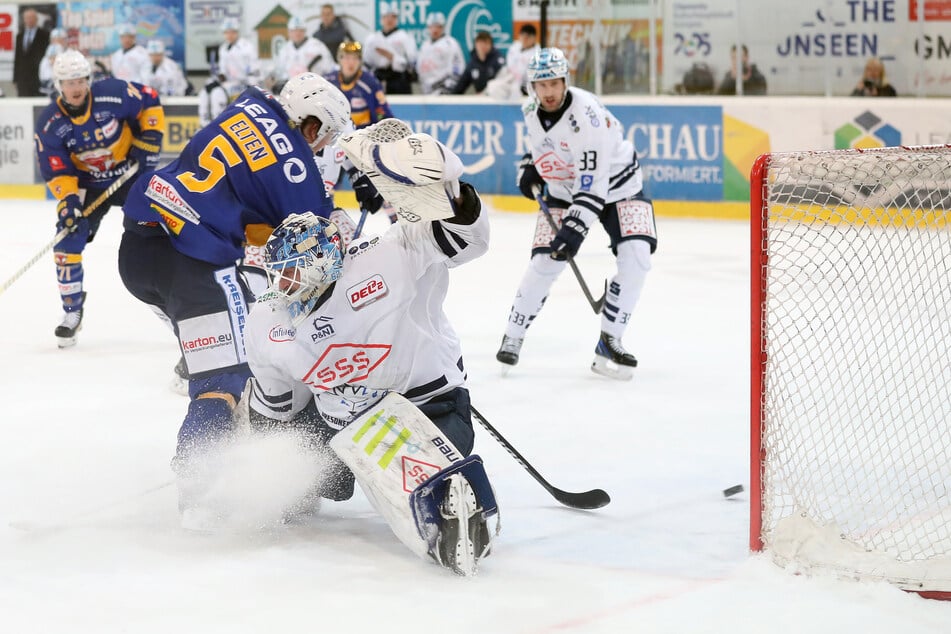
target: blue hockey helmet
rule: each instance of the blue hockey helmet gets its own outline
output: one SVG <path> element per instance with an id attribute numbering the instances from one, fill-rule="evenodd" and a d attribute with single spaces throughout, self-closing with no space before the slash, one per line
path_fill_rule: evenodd
<path id="1" fill-rule="evenodd" d="M 295 325 L 310 313 L 320 296 L 342 273 L 343 246 L 338 228 L 333 222 L 309 212 L 299 214 L 291 214 L 274 230 L 265 245 L 265 267 L 270 283 L 269 291 L 285 296 L 288 301 L 288 308 Z"/>

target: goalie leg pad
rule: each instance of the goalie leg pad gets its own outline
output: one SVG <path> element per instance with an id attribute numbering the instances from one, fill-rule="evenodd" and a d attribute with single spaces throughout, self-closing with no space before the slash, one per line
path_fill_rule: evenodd
<path id="1" fill-rule="evenodd" d="M 410 494 L 421 484 L 455 462 L 462 462 L 462 454 L 436 426 L 414 405 L 399 394 L 391 393 L 334 436 L 330 443 L 331 449 L 350 469 L 372 505 L 381 514 L 400 541 L 420 557 L 429 559 L 430 543 L 420 536 L 410 504 Z"/>

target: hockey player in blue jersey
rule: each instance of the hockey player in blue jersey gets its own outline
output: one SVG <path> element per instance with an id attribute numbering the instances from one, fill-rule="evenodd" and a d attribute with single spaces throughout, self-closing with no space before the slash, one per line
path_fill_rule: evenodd
<path id="1" fill-rule="evenodd" d="M 305 73 L 289 79 L 278 98 L 253 86 L 247 89 L 207 126 L 198 131 L 174 162 L 137 180 L 126 199 L 124 230 L 119 252 L 119 274 L 130 293 L 169 319 L 179 340 L 189 376 L 189 406 L 180 429 L 174 465 L 181 482 L 187 480 L 189 455 L 231 428 L 231 413 L 250 374 L 245 356 L 244 327 L 252 297 L 238 267 L 246 240 L 255 242 L 255 234 L 265 237 L 290 214 L 309 212 L 327 218 L 333 209 L 313 156 L 349 127 L 350 106 L 342 93 L 317 74 Z M 181 488 L 182 505 L 187 493 Z"/>
<path id="2" fill-rule="evenodd" d="M 84 275 L 82 256 L 86 244 L 92 241 L 104 216 L 110 207 L 122 205 L 134 174 L 157 166 L 165 126 L 163 109 L 156 91 L 144 85 L 111 78 L 92 83 L 92 65 L 79 51 L 67 50 L 56 57 L 53 68 L 54 85 L 59 95 L 43 111 L 37 121 L 34 139 L 40 172 L 57 202 L 57 232 L 71 231 L 53 248 L 65 317 L 55 331 L 60 348 L 74 345 L 82 322 L 85 293 L 83 289 Z M 121 179 L 126 179 L 123 185 L 87 216 L 83 216 L 83 209 Z M 134 163 L 137 171 L 127 172 Z"/>

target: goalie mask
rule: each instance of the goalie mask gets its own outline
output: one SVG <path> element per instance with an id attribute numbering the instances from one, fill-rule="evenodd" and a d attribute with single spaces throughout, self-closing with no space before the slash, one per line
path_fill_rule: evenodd
<path id="1" fill-rule="evenodd" d="M 350 112 L 350 103 L 343 93 L 320 75 L 308 72 L 290 78 L 280 92 L 279 100 L 291 121 L 299 127 L 310 117 L 316 117 L 320 126 L 315 140 L 309 143 L 315 153 L 321 148 L 332 143 L 351 126 Z"/>
<path id="2" fill-rule="evenodd" d="M 265 258 L 264 266 L 270 283 L 269 291 L 287 297 L 290 315 L 295 326 L 311 312 L 320 296 L 342 273 L 341 237 L 335 224 L 310 212 L 289 215 L 274 231 L 264 246 Z"/>

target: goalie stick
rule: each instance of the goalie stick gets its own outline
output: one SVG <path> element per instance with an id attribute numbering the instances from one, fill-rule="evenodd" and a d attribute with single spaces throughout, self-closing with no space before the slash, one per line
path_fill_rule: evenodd
<path id="1" fill-rule="evenodd" d="M 538 482 L 560 503 L 571 508 L 582 509 L 596 509 L 607 505 L 611 500 L 607 492 L 601 489 L 597 489 L 581 492 L 571 492 L 560 489 L 549 483 L 488 421 L 478 410 L 470 406 L 470 411 L 478 423 L 483 426 L 492 437 Z"/>
<path id="2" fill-rule="evenodd" d="M 138 163 L 131 163 L 124 173 L 83 210 L 83 217 L 88 217 L 131 178 L 138 170 Z M 55 237 L 39 251 L 23 266 L 0 287 L 0 295 L 4 292 L 18 279 L 36 263 L 59 242 L 69 234 L 70 229 L 63 229 L 57 233 Z"/>
<path id="3" fill-rule="evenodd" d="M 598 300 L 594 299 L 573 257 L 569 255 L 567 261 L 573 272 L 589 304 L 596 315 L 601 313 L 606 294 L 607 284 L 605 280 L 605 291 Z M 546 218 L 553 232 L 558 233 L 558 228 L 551 214 L 550 210 L 542 197 L 541 190 L 538 186 L 534 186 L 533 192 L 543 214 Z"/>

